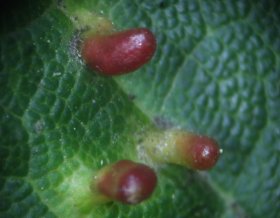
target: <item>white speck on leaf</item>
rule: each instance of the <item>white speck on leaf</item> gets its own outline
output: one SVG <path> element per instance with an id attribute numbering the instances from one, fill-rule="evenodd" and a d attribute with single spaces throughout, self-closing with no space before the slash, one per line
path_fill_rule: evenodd
<path id="1" fill-rule="evenodd" d="M 125 195 L 127 196 L 127 201 L 131 203 L 137 203 L 139 198 L 140 190 L 140 188 L 138 182 L 136 178 L 132 176 L 131 175 L 128 179 L 129 181 L 127 187 L 124 188 Z"/>
<path id="2" fill-rule="evenodd" d="M 55 77 L 62 75 L 61 74 L 61 72 L 54 72 L 52 76 Z"/>
<path id="3" fill-rule="evenodd" d="M 45 123 L 44 120 L 41 119 L 37 121 L 34 125 L 35 132 L 38 134 L 42 132 L 45 127 Z"/>

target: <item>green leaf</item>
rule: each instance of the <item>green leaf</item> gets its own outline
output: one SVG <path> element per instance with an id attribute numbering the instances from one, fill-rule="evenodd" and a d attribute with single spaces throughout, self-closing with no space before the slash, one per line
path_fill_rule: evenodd
<path id="1" fill-rule="evenodd" d="M 11 8 L 1 15 L 0 48 L 1 53 L 0 70 L 0 217 L 155 217 L 279 217 L 280 188 L 278 184 L 280 180 L 279 159 L 280 155 L 280 118 L 278 110 L 280 106 L 280 16 L 280 5 L 276 0 L 264 1 L 197 1 L 193 0 L 151 1 L 122 0 L 114 1 L 88 0 L 76 1 L 72 0 L 53 2 L 45 0 L 37 1 L 25 0 L 25 7 Z M 224 151 L 216 167 L 208 173 L 197 173 L 177 166 L 167 165 L 156 167 L 159 183 L 157 189 L 150 199 L 138 205 L 130 206 L 114 203 L 99 205 L 91 201 L 89 186 L 94 173 L 103 166 L 120 159 L 130 159 L 144 163 L 137 146 L 144 133 L 154 127 L 154 121 L 158 126 L 162 122 L 172 123 L 176 127 L 209 135 L 217 139 Z M 110 18 L 119 29 L 142 26 L 148 27 L 155 33 L 158 43 L 157 53 L 151 62 L 132 74 L 115 78 L 103 77 L 89 70 L 80 59 L 77 32 L 81 27 L 73 21 L 77 11 L 88 10 L 94 15 Z M 19 19 L 8 19 L 11 13 L 19 14 Z"/>

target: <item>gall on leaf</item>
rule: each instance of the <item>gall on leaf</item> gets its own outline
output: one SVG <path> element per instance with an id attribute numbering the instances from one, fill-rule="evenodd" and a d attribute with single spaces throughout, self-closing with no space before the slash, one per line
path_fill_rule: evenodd
<path id="1" fill-rule="evenodd" d="M 143 164 L 138 163 L 128 160 L 121 160 L 113 164 L 106 166 L 99 171 L 92 184 L 91 189 L 93 193 L 98 194 L 108 201 L 117 201 L 121 202 L 125 204 L 137 204 L 141 202 L 150 197 L 154 190 L 156 186 L 157 182 L 157 177 L 153 169 Z"/>
<path id="2" fill-rule="evenodd" d="M 82 44 L 82 56 L 86 64 L 92 69 L 101 73 L 105 75 L 112 76 L 128 73 L 134 71 L 142 66 L 148 62 L 152 57 L 155 52 L 156 48 L 156 40 L 154 35 L 149 29 L 145 28 L 136 28 L 104 35 L 94 35 L 86 38 Z"/>
<path id="3" fill-rule="evenodd" d="M 207 170 L 213 167 L 217 162 L 222 151 L 219 147 L 218 143 L 213 139 L 207 136 L 199 135 L 192 133 L 179 130 L 169 130 L 162 133 L 162 132 L 151 133 L 141 144 L 147 152 L 150 157 L 154 160 L 158 162 L 165 163 L 171 163 L 180 165 L 196 170 Z"/>

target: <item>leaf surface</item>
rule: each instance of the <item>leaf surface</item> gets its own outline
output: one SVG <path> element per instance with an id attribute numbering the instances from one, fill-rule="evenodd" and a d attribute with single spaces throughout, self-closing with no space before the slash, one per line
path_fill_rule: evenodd
<path id="1" fill-rule="evenodd" d="M 158 217 L 279 217 L 280 209 L 276 206 L 280 199 L 279 179 L 279 134 L 280 118 L 278 110 L 280 106 L 280 83 L 279 64 L 280 50 L 279 3 L 275 1 L 176 1 L 131 1 L 127 0 L 109 1 L 86 0 L 80 1 L 67 0 L 58 2 L 36 1 L 35 6 L 41 10 L 29 10 L 35 1 L 26 1 L 25 20 L 9 20 L 4 16 L 1 23 L 0 102 L 0 217 Z M 154 122 L 159 125 L 170 123 L 174 126 L 212 136 L 218 140 L 224 152 L 217 166 L 209 174 L 190 171 L 177 166 L 167 165 L 156 167 L 160 184 L 151 198 L 139 205 L 129 206 L 118 203 L 98 205 L 91 202 L 89 185 L 95 171 L 105 165 L 120 159 L 143 161 L 136 147 L 144 133 L 155 127 Z M 89 11 L 96 17 L 103 16 L 111 19 L 117 28 L 122 29 L 141 26 L 150 28 L 156 35 L 158 43 L 157 53 L 150 63 L 132 74 L 114 78 L 104 77 L 88 70 L 80 58 L 77 33 L 79 26 L 72 22 L 76 11 L 81 9 Z"/>

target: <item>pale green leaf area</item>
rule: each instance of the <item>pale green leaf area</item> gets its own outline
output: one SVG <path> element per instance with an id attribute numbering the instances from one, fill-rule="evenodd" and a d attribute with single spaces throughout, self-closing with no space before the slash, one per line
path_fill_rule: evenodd
<path id="1" fill-rule="evenodd" d="M 264 1 L 232 0 L 80 0 L 50 1 L 46 0 L 24 0 L 18 5 L 11 5 L 1 11 L 0 34 L 0 174 L 0 218 L 27 217 L 56 217 L 77 218 L 81 217 L 106 218 L 116 217 L 147 218 L 193 218 L 200 217 L 211 218 L 280 217 L 280 139 L 280 3 L 276 0 Z M 158 42 L 156 54 L 150 62 L 136 72 L 113 78 L 103 76 L 87 68 L 79 55 L 79 23 L 75 22 L 75 16 L 89 10 L 93 17 L 103 17 L 111 20 L 117 29 L 125 29 L 135 27 L 148 27 L 154 32 Z M 144 158 L 138 148 L 139 141 L 156 126 L 162 128 L 166 125 L 211 136 L 217 140 L 224 151 L 216 167 L 208 172 L 199 172 L 168 164 L 155 164 Z M 129 159 L 151 165 L 158 175 L 158 185 L 151 198 L 138 205 L 126 205 L 116 202 L 101 204 L 94 203 L 89 187 L 95 172 L 103 166 L 121 159 Z"/>

